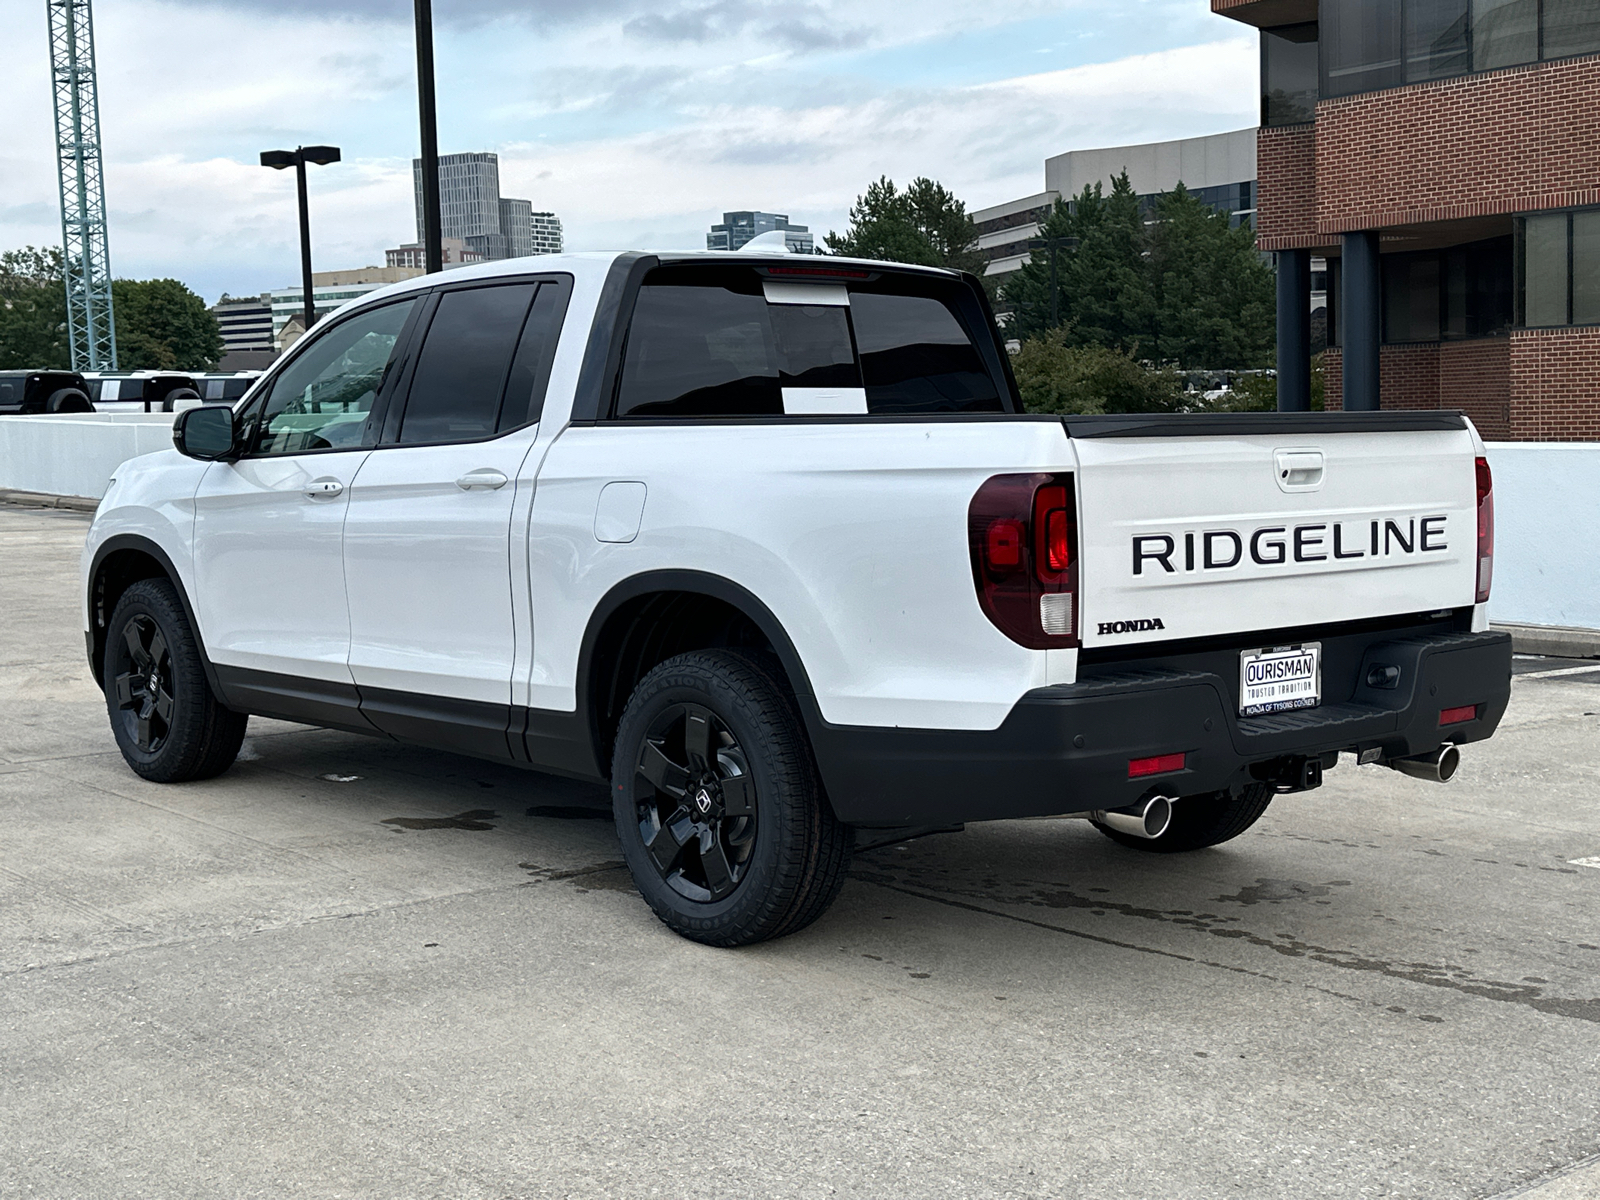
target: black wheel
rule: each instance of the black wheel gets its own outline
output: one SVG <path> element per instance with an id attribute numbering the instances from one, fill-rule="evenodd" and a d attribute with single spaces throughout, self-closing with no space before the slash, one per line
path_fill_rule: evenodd
<path id="1" fill-rule="evenodd" d="M 842 889 L 853 844 L 853 830 L 837 821 L 822 791 L 806 736 L 791 694 L 773 662 L 734 650 L 690 652 L 662 663 L 644 677 L 629 700 L 619 726 L 612 766 L 614 812 L 623 853 L 640 893 L 663 922 L 686 938 L 714 946 L 744 945 L 793 933 L 819 918 Z"/>
<path id="2" fill-rule="evenodd" d="M 166 412 L 175 412 L 175 403 L 182 401 L 202 401 L 199 393 L 191 387 L 178 387 L 168 393 L 162 402 L 162 409 Z"/>
<path id="3" fill-rule="evenodd" d="M 227 769 L 237 756 L 249 719 L 222 706 L 207 684 L 199 646 L 174 588 L 168 580 L 144 579 L 131 585 L 117 603 L 108 630 L 103 676 L 111 725 L 117 744 L 129 766 L 142 777 L 157 782 L 179 782 L 212 777 Z"/>
<path id="4" fill-rule="evenodd" d="M 1251 783 L 1237 793 L 1226 791 L 1180 798 L 1173 802 L 1171 822 L 1166 832 L 1157 839 L 1144 839 L 1125 834 L 1097 822 L 1092 822 L 1102 833 L 1123 846 L 1152 853 L 1173 853 L 1191 851 L 1220 844 L 1241 835 L 1263 815 L 1275 794 L 1271 784 Z"/>
<path id="5" fill-rule="evenodd" d="M 51 413 L 86 413 L 94 411 L 88 396 L 78 388 L 61 388 L 51 394 L 46 402 L 46 412 Z"/>

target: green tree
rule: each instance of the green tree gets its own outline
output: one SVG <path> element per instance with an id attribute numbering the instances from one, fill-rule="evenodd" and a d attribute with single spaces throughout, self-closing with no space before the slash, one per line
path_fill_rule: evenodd
<path id="1" fill-rule="evenodd" d="M 70 368 L 70 356 L 61 250 L 28 248 L 0 253 L 0 369 Z"/>
<path id="2" fill-rule="evenodd" d="M 1158 200 L 1149 234 L 1149 268 L 1157 337 L 1149 350 L 1163 361 L 1176 362 L 1186 368 L 1235 370 L 1271 366 L 1275 345 L 1275 284 L 1273 272 L 1255 248 L 1253 231 L 1246 225 L 1231 229 L 1229 216 L 1201 202 L 1181 184 Z"/>
<path id="3" fill-rule="evenodd" d="M 891 180 L 883 176 L 858 197 L 850 212 L 850 223 L 843 235 L 829 232 L 823 240 L 832 254 L 949 268 L 981 274 L 984 261 L 977 249 L 977 230 L 963 203 L 938 182 L 919 176 L 902 192 Z"/>
<path id="4" fill-rule="evenodd" d="M 1041 230 L 1045 237 L 1078 238 L 1077 248 L 1059 247 L 1056 252 L 1057 283 L 1054 294 L 1060 326 L 1068 330 L 1069 345 L 1112 347 L 1143 358 L 1155 356 L 1155 304 L 1146 257 L 1148 237 L 1137 197 L 1125 172 L 1115 178 L 1107 195 L 1099 183 L 1089 186 L 1069 203 L 1059 200 Z M 1052 293 L 1049 251 L 1040 251 L 1003 286 L 1003 304 L 1014 312 L 1007 330 L 1017 338 L 1037 337 L 1051 328 Z"/>
<path id="5" fill-rule="evenodd" d="M 1024 342 L 1012 358 L 1013 370 L 1025 410 L 1038 413 L 1175 412 L 1184 409 L 1185 399 L 1181 378 L 1173 370 L 1149 368 L 1118 348 L 1096 345 L 1074 345 L 1070 329 L 1057 329 Z"/>
<path id="6" fill-rule="evenodd" d="M 224 353 L 218 322 L 201 298 L 176 279 L 147 280 L 115 280 L 112 285 L 119 365 L 125 370 L 150 369 L 197 371 L 212 369 Z"/>

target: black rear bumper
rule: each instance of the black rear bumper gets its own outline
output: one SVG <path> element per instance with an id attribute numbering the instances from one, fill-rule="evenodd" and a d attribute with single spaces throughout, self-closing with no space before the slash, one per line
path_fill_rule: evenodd
<path id="1" fill-rule="evenodd" d="M 1186 656 L 1189 662 L 1104 673 L 1070 684 L 1027 692 L 996 731 L 962 731 L 820 725 L 813 739 L 825 785 L 838 817 L 849 823 L 873 826 L 918 826 L 1077 812 L 1132 803 L 1153 790 L 1172 797 L 1211 792 L 1290 769 L 1298 760 L 1326 759 L 1341 751 L 1380 751 L 1384 759 L 1422 754 L 1443 744 L 1479 741 L 1493 734 L 1509 702 L 1511 642 L 1508 634 L 1443 632 L 1419 636 L 1353 634 L 1324 642 L 1324 702 L 1319 708 L 1254 717 L 1237 716 L 1237 650 Z M 1182 771 L 1130 780 L 1129 760 L 1179 752 L 1186 755 Z M 1368 677 L 1377 665 L 1400 668 L 1393 687 L 1370 687 Z M 1472 719 L 1441 727 L 1442 710 L 1476 705 Z"/>

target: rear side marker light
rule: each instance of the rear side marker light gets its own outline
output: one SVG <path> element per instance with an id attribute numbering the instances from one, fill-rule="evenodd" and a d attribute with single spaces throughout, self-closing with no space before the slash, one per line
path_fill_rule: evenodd
<path id="1" fill-rule="evenodd" d="M 1470 721 L 1477 718 L 1478 706 L 1474 704 L 1449 708 L 1441 711 L 1439 717 L 1439 726 L 1445 726 Z"/>
<path id="2" fill-rule="evenodd" d="M 1129 760 L 1128 768 L 1128 778 L 1137 778 L 1183 770 L 1186 762 L 1186 753 L 1175 753 Z"/>

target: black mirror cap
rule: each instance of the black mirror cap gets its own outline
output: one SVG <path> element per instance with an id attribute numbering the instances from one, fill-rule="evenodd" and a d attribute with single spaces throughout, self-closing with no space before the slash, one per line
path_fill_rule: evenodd
<path id="1" fill-rule="evenodd" d="M 173 424 L 173 442 L 179 452 L 189 457 L 204 461 L 228 460 L 237 457 L 237 429 L 232 408 L 224 405 L 202 405 L 180 413 Z"/>

